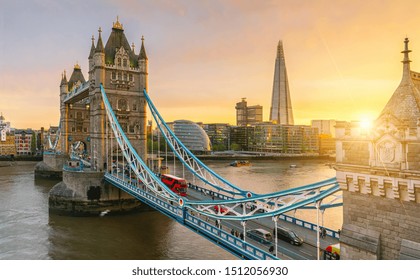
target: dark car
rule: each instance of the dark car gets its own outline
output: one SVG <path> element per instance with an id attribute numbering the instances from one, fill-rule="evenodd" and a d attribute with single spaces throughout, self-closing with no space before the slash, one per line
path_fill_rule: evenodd
<path id="1" fill-rule="evenodd" d="M 299 246 L 303 244 L 303 239 L 296 234 L 295 232 L 290 229 L 281 227 L 277 227 L 277 238 L 288 242 L 291 244 Z M 275 236 L 275 229 L 273 229 L 273 233 Z"/>
<path id="2" fill-rule="evenodd" d="M 246 232 L 246 236 L 257 241 L 261 243 L 268 244 L 269 244 L 272 242 L 273 238 L 270 232 L 267 231 L 263 229 L 251 229 Z"/>

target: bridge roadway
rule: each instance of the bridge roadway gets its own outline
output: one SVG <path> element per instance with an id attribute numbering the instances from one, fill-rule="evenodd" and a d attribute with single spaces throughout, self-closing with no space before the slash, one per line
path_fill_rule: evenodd
<path id="1" fill-rule="evenodd" d="M 316 231 L 279 219 L 277 223 L 280 226 L 291 229 L 299 236 L 303 238 L 304 242 L 301 246 L 293 245 L 283 240 L 278 239 L 277 250 L 277 256 L 281 259 L 312 260 L 317 260 L 317 240 Z M 259 228 L 263 228 L 272 233 L 274 228 L 274 222 L 269 218 L 262 218 L 260 219 L 247 221 L 246 230 Z M 222 220 L 221 223 L 222 230 L 231 234 L 231 230 L 238 231 L 239 233 L 243 232 L 243 227 L 239 221 L 230 221 Z M 189 188 L 187 198 L 191 200 L 207 200 L 210 198 L 202 192 Z M 322 251 L 329 245 L 338 243 L 338 239 L 327 235 L 325 238 L 320 238 L 320 248 L 321 250 L 320 257 L 322 260 Z M 247 242 L 268 252 L 270 246 L 275 244 L 274 239 L 272 244 L 263 244 L 247 237 L 245 237 Z M 215 220 L 209 218 L 209 222 L 211 221 L 216 224 Z"/>
<path id="2" fill-rule="evenodd" d="M 317 238 L 316 231 L 290 222 L 279 219 L 278 222 L 278 226 L 291 229 L 299 236 L 303 238 L 304 242 L 301 246 L 296 246 L 280 239 L 278 239 L 277 246 L 277 257 L 281 259 L 312 260 L 317 260 Z M 266 230 L 272 233 L 274 228 L 274 223 L 269 216 L 268 218 L 261 218 L 247 221 L 245 230 L 261 228 Z M 194 201 L 201 201 L 210 200 L 211 198 L 209 194 L 206 195 L 203 191 L 197 190 L 197 186 L 190 185 L 187 194 L 187 199 Z M 231 220 L 221 220 L 221 229 L 228 234 L 231 234 L 232 229 L 238 232 L 238 234 L 243 233 L 243 227 L 239 221 Z M 334 237 L 336 234 L 327 229 L 331 236 L 327 236 L 324 238 L 320 238 L 320 259 L 322 259 L 322 251 L 329 245 L 337 243 L 338 239 Z M 261 249 L 266 252 L 269 252 L 270 246 L 275 245 L 275 241 L 273 240 L 272 244 L 263 244 L 245 236 L 245 241 Z M 114 174 L 121 178 L 128 183 L 131 181 L 128 176 L 124 175 L 120 170 L 123 170 L 123 166 L 119 164 L 122 169 L 114 170 Z M 217 226 L 216 220 L 208 217 L 206 217 L 206 221 L 210 224 Z M 189 211 L 194 216 L 199 216 L 199 214 Z M 222 199 L 216 198 L 220 201 Z"/>

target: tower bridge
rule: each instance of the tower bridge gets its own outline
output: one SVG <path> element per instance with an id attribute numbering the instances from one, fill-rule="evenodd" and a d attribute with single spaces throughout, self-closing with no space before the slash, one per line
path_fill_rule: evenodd
<path id="1" fill-rule="evenodd" d="M 419 204 L 417 179 L 410 181 L 398 192 L 394 186 L 393 191 L 376 191 L 373 183 L 369 186 L 358 181 L 358 188 L 354 182 L 363 167 L 355 166 L 358 160 L 352 155 L 347 142 L 355 140 L 344 137 L 338 141 L 337 177 L 284 191 L 265 194 L 258 194 L 235 185 L 213 171 L 188 150 L 166 124 L 148 93 L 148 63 L 143 36 L 140 51 L 136 53 L 134 45 L 130 46 L 124 34 L 123 25 L 116 19 L 105 47 L 102 41 L 102 32 L 100 28 L 96 45 L 93 37 L 89 58 L 89 81 L 84 80 L 80 67 L 77 63 L 69 80 L 64 71 L 60 85 L 60 115 L 59 134 L 44 157 L 44 162 L 37 167 L 36 173 L 48 168 L 62 170 L 62 181 L 50 190 L 49 210 L 73 215 L 98 214 L 103 211 L 122 212 L 140 208 L 145 204 L 157 210 L 237 256 L 246 259 L 300 258 L 286 254 L 275 238 L 268 242 L 273 248 L 251 239 L 250 229 L 263 228 L 277 236 L 278 225 L 289 219 L 284 213 L 297 209 L 317 209 L 317 225 L 302 221 L 296 223 L 303 229 L 312 231 L 311 239 L 316 252 L 314 258 L 320 258 L 321 241 L 320 235 L 319 213 L 331 207 L 344 206 L 345 214 L 352 212 L 353 205 L 359 198 L 365 202 L 351 217 L 345 219 L 343 229 L 345 257 L 372 258 L 372 247 L 377 259 L 387 255 L 396 258 L 397 254 L 378 254 L 382 249 L 380 228 L 373 233 L 367 220 L 364 228 L 354 222 L 369 203 L 365 194 L 393 194 L 393 198 L 402 198 L 410 202 L 410 222 L 414 229 L 420 224 L 417 210 Z M 154 120 L 169 150 L 192 176 L 194 183 L 189 185 L 189 196 L 180 196 L 161 181 L 158 170 L 151 168 L 155 164 L 148 164 L 146 141 L 146 107 L 151 111 Z M 389 146 L 382 141 L 379 148 L 382 163 L 386 160 L 390 167 L 395 165 L 389 154 Z M 416 248 L 420 242 L 419 238 L 406 234 L 401 243 Z M 336 242 L 340 234 L 332 230 L 326 229 L 331 242 Z M 393 250 L 406 257 L 408 251 L 402 246 Z M 373 241 L 373 244 L 362 244 L 358 238 Z M 232 235 L 229 230 L 241 231 L 242 236 Z M 375 155 L 374 151 L 362 147 L 360 151 L 370 151 L 369 155 Z M 342 189 L 345 194 L 343 203 L 340 195 Z M 210 198 L 201 194 L 211 194 L 215 199 Z M 406 176 L 418 176 L 413 172 Z M 410 251 L 411 257 L 418 255 Z"/>

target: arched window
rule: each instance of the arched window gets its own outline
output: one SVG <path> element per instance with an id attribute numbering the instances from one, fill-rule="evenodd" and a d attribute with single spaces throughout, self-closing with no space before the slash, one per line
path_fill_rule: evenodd
<path id="1" fill-rule="evenodd" d="M 121 66 L 121 58 L 117 58 L 117 66 Z"/>
<path id="2" fill-rule="evenodd" d="M 123 59 L 123 67 L 127 67 L 127 59 Z"/>
<path id="3" fill-rule="evenodd" d="M 128 110 L 127 109 L 127 101 L 124 99 L 119 99 L 118 102 L 118 109 L 124 111 Z"/>
<path id="4" fill-rule="evenodd" d="M 114 72 L 112 72 L 111 79 L 115 80 L 116 78 L 116 73 Z"/>

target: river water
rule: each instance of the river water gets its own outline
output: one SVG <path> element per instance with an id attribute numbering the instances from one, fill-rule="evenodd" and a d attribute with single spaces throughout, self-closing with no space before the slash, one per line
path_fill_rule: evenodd
<path id="1" fill-rule="evenodd" d="M 166 260 L 209 259 L 236 259 L 233 255 L 223 250 L 204 238 L 187 229 L 164 215 L 154 211 L 133 214 L 98 217 L 71 217 L 48 214 L 48 192 L 56 181 L 34 179 L 34 163 L 20 161 L 16 166 L 0 167 L 0 260 L 36 260 L 47 259 L 70 260 L 120 260 L 135 259 L 144 260 L 149 259 Z M 277 161 L 261 160 L 253 162 L 252 166 L 236 168 L 228 166 L 229 161 L 204 161 L 208 166 L 230 181 L 244 189 L 248 189 L 258 193 L 266 193 L 303 185 L 334 177 L 336 172 L 327 166 L 324 161 L 310 160 L 291 160 Z M 324 225 L 333 229 L 341 228 L 342 221 L 342 208 L 326 210 L 324 217 Z M 316 223 L 316 211 L 300 210 L 290 214 Z M 175 173 L 179 176 L 183 175 L 182 168 L 175 166 Z M 290 164 L 296 164 L 296 168 L 289 168 Z"/>

